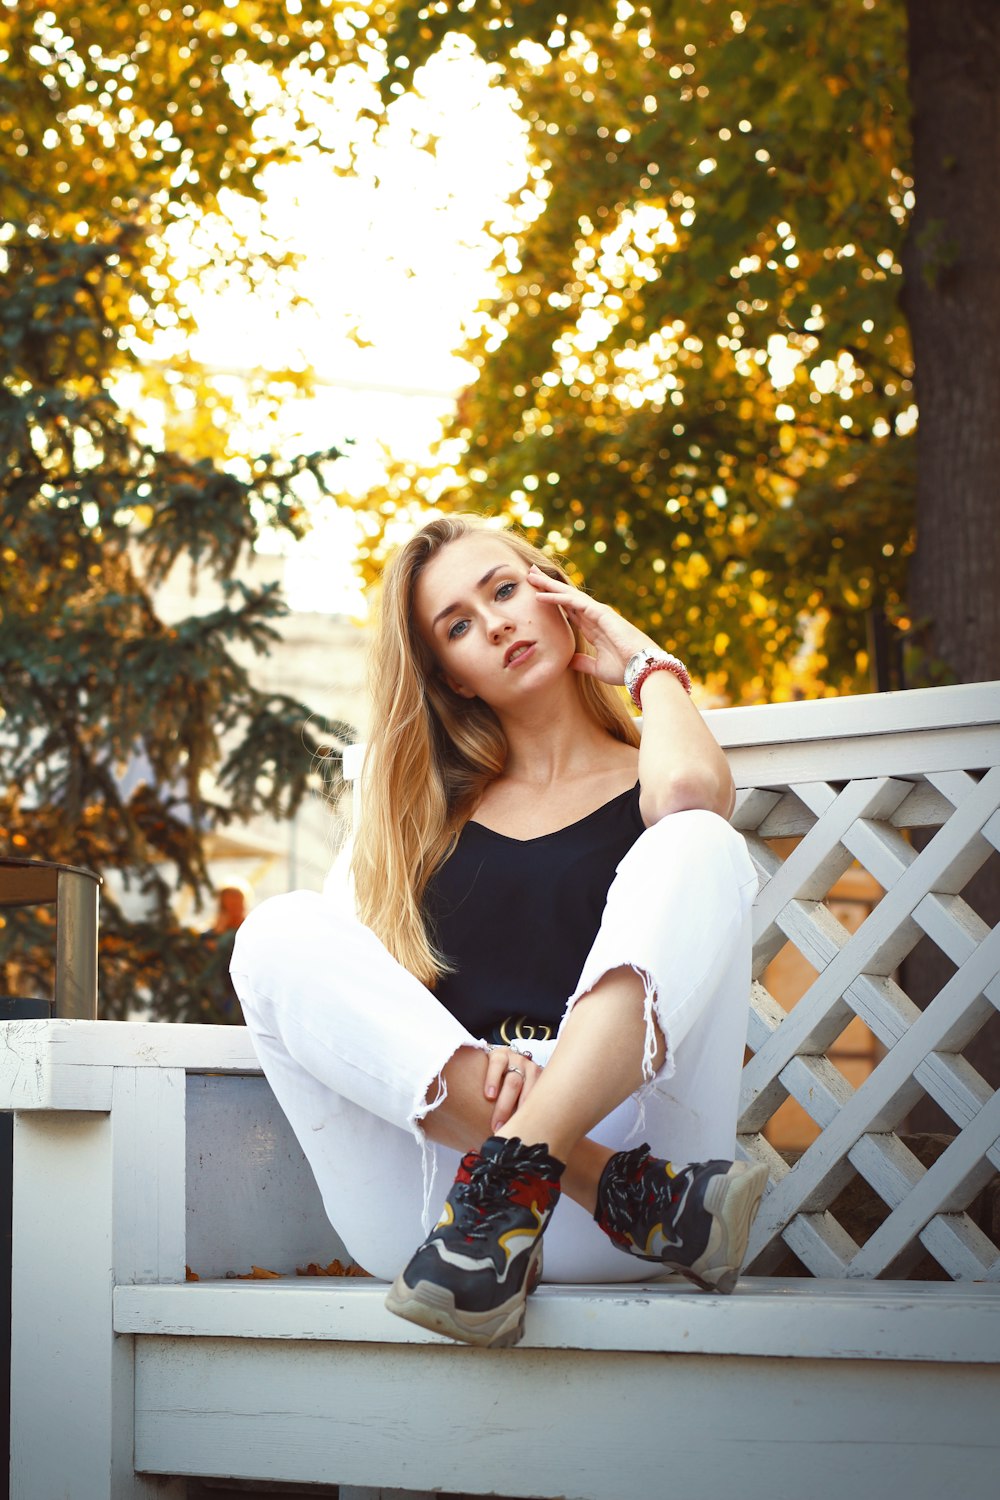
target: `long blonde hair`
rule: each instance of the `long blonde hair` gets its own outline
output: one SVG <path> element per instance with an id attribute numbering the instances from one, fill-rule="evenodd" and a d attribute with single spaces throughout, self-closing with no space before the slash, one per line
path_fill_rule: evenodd
<path id="1" fill-rule="evenodd" d="M 564 570 L 515 531 L 489 529 L 477 515 L 456 515 L 432 520 L 398 550 L 383 575 L 381 598 L 369 663 L 374 728 L 366 751 L 361 818 L 352 860 L 358 915 L 405 968 L 430 987 L 448 966 L 430 941 L 420 907 L 429 878 L 452 851 L 458 834 L 490 782 L 502 774 L 507 758 L 507 741 L 496 714 L 484 701 L 457 696 L 448 686 L 431 651 L 416 627 L 413 605 L 416 582 L 431 559 L 448 544 L 472 533 L 493 533 L 527 563 L 534 564 L 551 577 L 568 581 Z M 616 739 L 637 746 L 640 736 L 619 692 L 589 674 L 574 673 L 583 706 L 592 719 Z M 574 626 L 577 651 L 589 650 L 586 641 Z"/>

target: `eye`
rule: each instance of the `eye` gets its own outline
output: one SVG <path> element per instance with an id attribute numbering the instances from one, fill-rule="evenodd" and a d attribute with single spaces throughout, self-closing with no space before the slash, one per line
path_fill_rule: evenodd
<path id="1" fill-rule="evenodd" d="M 495 596 L 495 600 L 501 600 L 509 598 L 517 587 L 516 581 L 507 581 L 500 584 L 496 591 Z"/>
<path id="2" fill-rule="evenodd" d="M 468 625 L 468 621 L 464 619 L 459 619 L 452 624 L 448 631 L 448 640 L 458 639 L 466 633 L 466 629 Z"/>

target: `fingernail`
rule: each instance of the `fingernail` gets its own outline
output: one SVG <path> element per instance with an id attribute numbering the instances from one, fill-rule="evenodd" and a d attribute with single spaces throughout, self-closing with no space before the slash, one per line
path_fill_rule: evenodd
<path id="1" fill-rule="evenodd" d="M 497 1090 L 495 1086 L 491 1085 L 487 1088 L 486 1093 L 487 1097 L 491 1099 L 495 1098 L 497 1094 Z"/>

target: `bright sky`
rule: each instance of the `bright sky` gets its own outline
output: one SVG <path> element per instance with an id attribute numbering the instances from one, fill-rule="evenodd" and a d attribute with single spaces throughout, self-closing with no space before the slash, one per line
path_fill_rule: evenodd
<path id="1" fill-rule="evenodd" d="M 303 258 L 294 283 L 308 303 L 296 308 L 238 286 L 190 295 L 200 330 L 189 352 L 211 369 L 314 367 L 318 384 L 313 400 L 288 402 L 282 412 L 279 444 L 306 452 L 353 438 L 352 454 L 337 465 L 333 478 L 341 494 L 361 496 L 381 479 L 385 448 L 397 459 L 422 460 L 474 368 L 454 355 L 478 303 L 490 296 L 494 285 L 487 269 L 497 248 L 485 225 L 513 223 L 506 202 L 526 181 L 524 132 L 507 90 L 490 86 L 487 66 L 458 41 L 415 77 L 418 91 L 391 106 L 388 126 L 376 140 L 360 109 L 376 106 L 375 87 L 358 68 L 341 68 L 321 93 L 304 87 L 297 103 L 319 127 L 334 156 L 310 148 L 301 161 L 268 168 L 262 227 L 296 249 Z M 364 607 L 350 568 L 356 519 L 334 504 L 323 503 L 314 512 L 314 530 L 289 561 L 287 592 L 297 607 L 359 614 Z M 279 132 L 287 99 L 274 90 L 254 96 L 277 112 L 265 126 Z M 353 140 L 359 175 L 337 175 Z M 418 145 L 429 134 L 438 138 L 433 155 Z M 170 360 L 170 335 L 165 336 L 162 358 Z"/>

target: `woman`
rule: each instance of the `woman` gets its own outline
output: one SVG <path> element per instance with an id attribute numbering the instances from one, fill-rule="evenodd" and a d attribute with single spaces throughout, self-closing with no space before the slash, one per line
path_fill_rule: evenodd
<path id="1" fill-rule="evenodd" d="M 526 1300 L 541 1274 L 544 1233 L 547 1279 L 575 1282 L 639 1279 L 671 1268 L 707 1289 L 732 1290 L 767 1173 L 762 1167 L 731 1162 L 749 990 L 749 911 L 757 882 L 742 840 L 728 825 L 735 794 L 725 757 L 690 701 L 687 671 L 636 627 L 571 585 L 559 567 L 517 535 L 462 516 L 431 521 L 401 549 L 387 571 L 372 661 L 373 730 L 366 757 L 364 807 L 352 864 L 358 917 L 340 914 L 328 898 L 304 891 L 266 901 L 240 928 L 232 971 L 261 1064 L 309 1159 L 331 1220 L 362 1265 L 391 1282 L 390 1311 L 466 1343 L 499 1346 L 521 1338 Z M 438 1166 L 457 1174 L 436 1224 L 424 1242 Z M 642 738 L 618 691 L 625 683 L 643 714 Z M 628 1148 L 640 1128 L 656 1145 Z"/>

